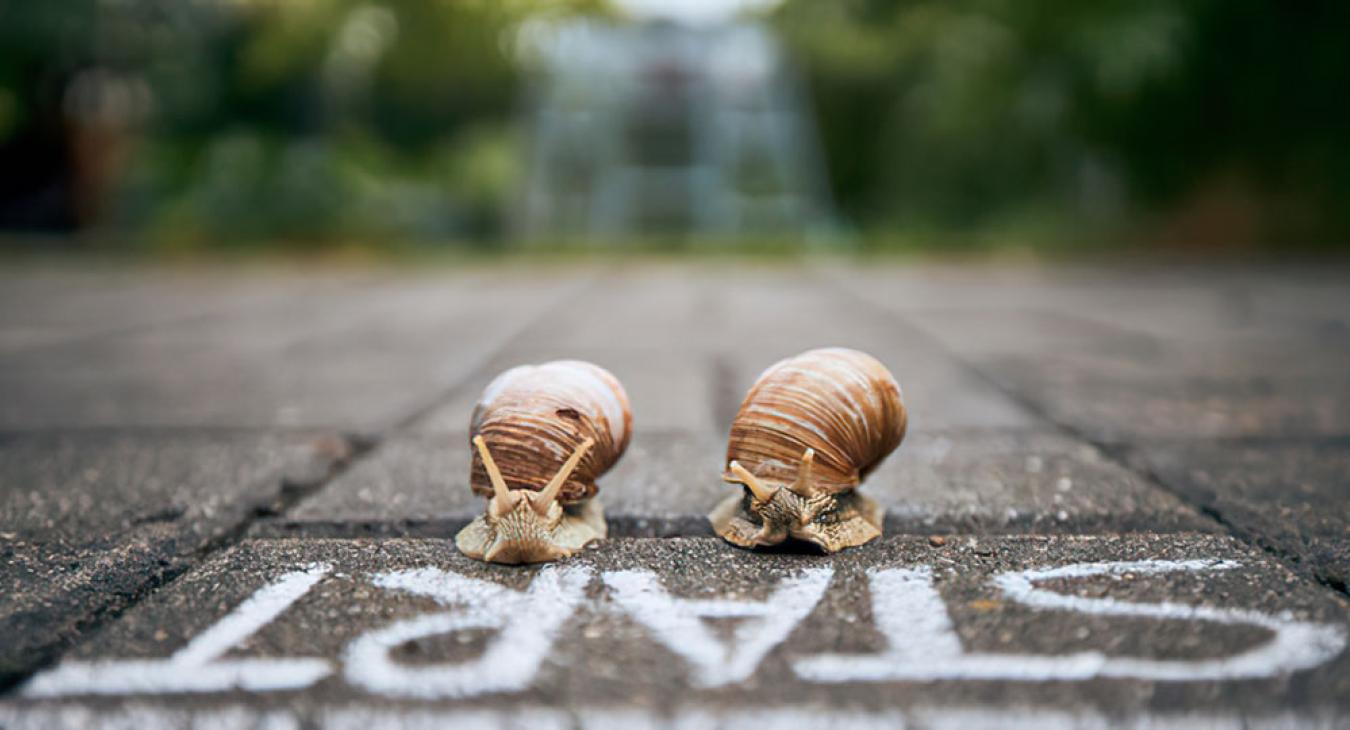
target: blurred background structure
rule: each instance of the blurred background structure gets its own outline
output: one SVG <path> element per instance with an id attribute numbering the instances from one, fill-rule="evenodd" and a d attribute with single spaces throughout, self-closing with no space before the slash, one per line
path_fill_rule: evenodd
<path id="1" fill-rule="evenodd" d="M 476 0 L 74 0 L 53 3 L 0 1 L 0 232 L 82 234 L 20 238 L 19 245 L 153 248 L 386 246 L 405 242 L 494 248 L 520 240 L 776 238 L 792 243 L 829 229 L 832 239 L 872 247 L 1132 244 L 1252 250 L 1336 246 L 1350 233 L 1350 196 L 1349 5 L 1333 0 L 1150 0 L 1134 2 L 876 0 L 751 2 Z"/>
<path id="2" fill-rule="evenodd" d="M 540 76 L 526 115 L 530 129 L 530 153 L 521 221 L 527 239 L 574 236 L 609 240 L 646 232 L 690 232 L 704 236 L 795 232 L 820 225 L 827 215 L 814 133 L 779 45 L 761 25 L 720 23 L 712 28 L 691 27 L 667 21 L 630 25 L 600 24 L 584 21 L 543 30 L 536 39 Z"/>

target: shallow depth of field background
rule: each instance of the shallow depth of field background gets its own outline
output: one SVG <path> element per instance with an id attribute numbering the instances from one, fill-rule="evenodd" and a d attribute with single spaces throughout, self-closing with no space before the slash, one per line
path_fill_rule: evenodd
<path id="1" fill-rule="evenodd" d="M 988 250 L 1294 253 L 1341 248 L 1350 232 L 1349 4 L 1337 1 L 1163 0 L 1084 2 L 1025 0 L 762 1 L 745 3 L 554 0 L 66 0 L 0 3 L 0 239 L 16 250 L 117 252 L 507 250 L 577 247 L 687 249 Z"/>

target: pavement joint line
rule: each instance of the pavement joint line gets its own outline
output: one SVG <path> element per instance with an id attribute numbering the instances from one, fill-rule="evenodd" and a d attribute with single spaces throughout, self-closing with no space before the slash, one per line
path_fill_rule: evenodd
<path id="1" fill-rule="evenodd" d="M 338 464 L 324 478 L 302 487 L 295 485 L 289 490 L 283 489 L 283 498 L 272 514 L 282 517 L 303 500 L 318 493 L 361 462 L 375 454 L 390 435 L 406 430 L 428 414 L 457 397 L 464 388 L 494 365 L 498 357 L 514 343 L 528 334 L 557 302 L 566 298 L 568 294 L 598 278 L 598 274 L 581 278 L 543 303 L 519 325 L 504 336 L 480 358 L 478 363 L 466 370 L 461 376 L 422 406 L 412 410 L 386 427 L 384 434 L 345 434 L 344 438 L 353 449 L 352 455 Z M 240 525 L 238 539 L 243 539 L 259 519 L 268 515 L 255 514 L 253 518 L 246 520 Z"/>
<path id="2" fill-rule="evenodd" d="M 4 696 L 36 673 L 55 664 L 65 652 L 113 623 L 131 609 L 160 590 L 170 587 L 178 578 L 207 561 L 210 557 L 243 541 L 257 522 L 269 514 L 283 515 L 303 500 L 319 492 L 357 464 L 377 451 L 384 439 L 378 434 L 347 434 L 339 435 L 353 451 L 347 458 L 336 461 L 324 477 L 304 486 L 281 479 L 279 495 L 271 504 L 255 504 L 247 508 L 243 519 L 200 546 L 177 558 L 177 562 L 148 577 L 126 595 L 126 599 L 102 604 L 74 624 L 73 640 L 58 638 L 35 650 L 35 660 L 22 670 L 0 676 L 0 696 Z M 385 429 L 389 434 L 403 430 L 457 395 L 470 382 L 493 364 L 498 356 L 531 330 L 556 303 L 572 292 L 595 280 L 600 274 L 583 277 L 551 298 L 496 344 L 483 358 L 427 404 L 410 412 Z"/>
<path id="3" fill-rule="evenodd" d="M 1101 330 L 1118 340 L 1133 340 L 1138 343 L 1147 343 L 1149 347 L 1156 347 L 1161 344 L 1159 338 L 1149 332 L 1113 322 L 1095 319 L 1037 306 L 1030 306 L 1016 311 L 1020 315 L 1032 315 L 1064 323 L 1086 325 L 1094 329 Z M 904 315 L 921 318 L 925 316 L 959 314 L 979 314 L 983 311 L 978 307 L 965 308 L 951 307 L 950 308 L 906 309 Z"/>
<path id="4" fill-rule="evenodd" d="M 1174 489 L 1154 470 L 1145 466 L 1130 464 L 1126 454 L 1137 445 L 1097 439 L 1070 424 L 1054 422 L 1048 413 L 1035 402 L 1005 387 L 978 367 L 962 360 L 962 364 L 982 379 L 1018 402 L 1037 416 L 1050 420 L 1071 436 L 1082 440 L 1098 449 L 1104 457 L 1119 466 L 1140 476 L 1220 526 L 1224 531 L 1245 543 L 1277 559 L 1294 573 L 1308 578 L 1344 598 L 1350 597 L 1350 587 L 1325 575 L 1314 567 L 1307 567 L 1295 556 L 1273 544 L 1258 532 L 1244 528 L 1230 520 L 1216 507 L 1191 497 L 1184 491 Z M 1232 442 L 1221 440 L 1186 439 L 1181 443 L 1198 442 L 1223 444 Z"/>
<path id="5" fill-rule="evenodd" d="M 501 359 L 512 346 L 521 341 L 536 327 L 541 324 L 547 314 L 559 303 L 578 290 L 585 290 L 594 282 L 602 278 L 602 273 L 608 273 L 607 268 L 604 272 L 599 272 L 580 278 L 542 304 L 511 332 L 500 339 L 479 361 L 451 385 L 445 388 L 425 405 L 410 412 L 387 428 L 387 435 L 392 435 L 409 430 L 414 425 L 438 409 L 450 403 L 479 376 L 490 374 L 493 368 L 500 366 Z"/>
<path id="6" fill-rule="evenodd" d="M 1229 520 L 1217 509 L 1191 498 L 1184 492 L 1172 488 L 1153 470 L 1129 464 L 1124 455 L 1131 445 L 1098 439 L 1071 424 L 1057 420 L 1038 402 L 1010 388 L 912 323 L 907 315 L 879 304 L 871 297 L 840 284 L 833 274 L 815 269 L 817 276 L 846 297 L 866 307 L 874 314 L 899 324 L 909 330 L 912 336 L 926 341 L 947 354 L 970 373 L 1024 407 L 1033 415 L 1058 429 L 1066 435 L 1091 445 L 1117 466 L 1141 477 L 1217 524 L 1226 532 L 1241 541 L 1277 559 L 1295 574 L 1304 576 L 1344 599 L 1350 596 L 1350 587 L 1321 575 L 1316 569 L 1304 567 L 1296 557 L 1267 542 L 1261 535 L 1242 528 Z"/>
<path id="7" fill-rule="evenodd" d="M 1182 493 L 1167 487 L 1161 476 L 1145 465 L 1135 469 L 1143 475 L 1224 528 L 1229 534 L 1279 560 L 1295 573 L 1310 578 L 1315 582 L 1338 594 L 1343 600 L 1350 597 L 1350 586 L 1327 575 L 1316 567 L 1306 565 L 1297 557 L 1278 547 L 1259 532 L 1247 529 L 1225 517 L 1221 511 L 1214 506 L 1195 500 L 1187 499 Z M 1132 447 L 1128 445 L 1096 444 L 1103 453 L 1118 463 L 1124 464 L 1127 451 Z"/>
<path id="8" fill-rule="evenodd" d="M 709 357 L 707 366 L 709 374 L 709 396 L 712 400 L 711 409 L 714 424 L 720 431 L 728 433 L 737 413 L 742 394 L 736 392 L 735 368 L 730 358 L 723 354 L 714 353 Z"/>
<path id="9" fill-rule="evenodd" d="M 109 329 L 85 333 L 54 341 L 37 343 L 17 348 L 14 352 L 32 353 L 77 344 L 85 344 L 160 329 L 175 329 L 209 322 L 230 316 L 253 311 L 263 311 L 273 307 L 284 307 L 287 303 L 304 296 L 307 292 L 289 292 L 264 302 L 250 301 L 244 305 L 226 306 L 211 310 L 164 321 L 141 322 Z M 377 285 L 380 281 L 391 281 L 395 279 L 391 274 L 379 278 L 348 282 L 335 286 L 336 293 Z"/>
<path id="10" fill-rule="evenodd" d="M 249 539 L 332 538 L 427 538 L 451 540 L 458 531 L 471 522 L 470 517 L 432 518 L 421 519 L 413 518 L 382 520 L 363 520 L 359 519 L 299 521 L 270 517 L 257 522 L 248 535 Z M 709 538 L 715 536 L 703 515 L 690 515 L 670 517 L 651 517 L 632 515 L 608 515 L 606 519 L 610 539 L 676 538 L 689 537 Z"/>
<path id="11" fill-rule="evenodd" d="M 199 425 L 178 426 L 152 425 L 111 425 L 42 427 L 33 429 L 11 428 L 0 428 L 0 440 L 13 438 L 83 436 L 179 437 L 186 436 L 209 437 L 214 436 L 229 437 L 265 436 L 306 438 L 338 435 L 345 438 L 349 436 L 321 426 L 255 426 Z M 352 438 L 361 439 L 360 434 L 351 434 Z"/>
<path id="12" fill-rule="evenodd" d="M 1350 448 L 1350 434 L 1320 434 L 1316 435 L 1275 435 L 1271 436 L 1251 435 L 1171 438 L 1163 439 L 1139 439 L 1134 443 L 1121 445 L 1131 449 L 1163 442 L 1169 445 L 1182 447 L 1196 445 L 1239 448 L 1297 447 L 1320 448 Z"/>
<path id="13" fill-rule="evenodd" d="M 263 515 L 277 509 L 286 509 L 319 489 L 345 470 L 347 466 L 374 447 L 360 439 L 344 435 L 343 439 L 353 450 L 348 460 L 336 462 L 326 478 L 317 480 L 311 485 L 299 485 L 282 477 L 278 496 L 271 504 L 259 503 L 245 506 L 244 517 L 235 524 L 186 554 L 176 556 L 176 560 L 142 582 L 121 601 L 114 601 L 95 607 L 85 619 L 76 621 L 73 641 L 57 638 L 35 651 L 38 658 L 23 670 L 0 678 L 0 697 L 35 674 L 55 664 L 65 652 L 115 622 L 128 611 L 160 590 L 170 587 L 178 578 L 207 561 L 215 554 L 246 539 L 252 526 Z"/>
<path id="14" fill-rule="evenodd" d="M 320 535 L 323 529 L 367 528 L 376 529 L 403 524 L 420 529 L 438 531 L 425 537 L 445 538 L 454 533 L 450 525 L 462 524 L 468 520 L 336 521 L 329 523 L 304 523 L 296 532 L 271 535 L 267 531 L 289 525 L 281 517 L 309 497 L 325 489 L 357 463 L 369 457 L 388 442 L 389 437 L 409 428 L 433 411 L 460 396 L 474 379 L 499 364 L 514 345 L 542 325 L 545 314 L 561 299 L 601 277 L 599 273 L 562 288 L 558 296 L 530 314 L 500 342 L 483 349 L 482 358 L 425 406 L 412 409 L 407 415 L 381 428 L 376 435 L 345 434 L 341 437 L 352 447 L 352 454 L 328 470 L 323 477 L 292 485 L 283 480 L 276 510 L 250 509 L 236 524 L 197 549 L 177 556 L 175 565 L 163 564 L 162 569 L 132 590 L 121 592 L 127 598 L 118 605 L 104 604 L 90 613 L 96 620 L 87 628 L 84 622 L 77 623 L 78 631 L 67 647 L 53 642 L 54 656 L 43 661 L 45 665 L 119 618 L 127 611 L 196 568 L 217 553 L 245 540 L 291 537 L 345 537 L 349 535 Z M 1128 472 L 1147 477 L 1151 486 L 1172 494 L 1204 515 L 1243 544 L 1256 547 L 1287 565 L 1290 561 L 1287 555 L 1263 543 L 1259 534 L 1250 533 L 1226 521 L 1218 511 L 1176 493 L 1149 468 L 1129 465 L 1122 455 L 1137 445 L 1102 443 L 1047 415 L 1036 403 L 1001 385 L 977 366 L 960 357 L 914 325 L 907 315 L 884 307 L 861 292 L 847 292 L 875 316 L 929 340 L 956 363 L 1024 407 L 1041 422 L 1038 426 L 1046 431 L 1061 433 L 1094 448 Z M 178 430 L 151 426 L 142 428 L 143 433 L 175 432 L 228 433 L 232 432 L 309 434 L 325 432 L 320 428 L 289 429 L 217 428 Z M 713 352 L 706 360 L 714 378 L 709 391 L 716 402 L 719 397 L 718 367 L 726 368 L 720 375 L 728 383 L 735 378 L 728 359 Z M 619 526 L 615 536 L 621 539 L 653 535 L 625 534 L 626 530 L 636 530 L 638 520 L 661 521 L 618 514 L 610 519 Z M 420 536 L 406 533 L 384 534 L 350 534 L 354 537 Z M 1330 444 L 1339 445 L 1350 441 L 1350 436 L 1332 436 Z M 32 431 L 0 431 L 0 440 Z M 1324 586 L 1345 595 L 1345 585 L 1335 586 L 1319 579 Z M 685 520 L 701 522 L 701 516 L 668 520 L 673 525 Z M 888 535 L 921 536 L 927 532 L 892 533 L 888 527 Z M 0 677 L 0 695 L 13 685 Z M 1045 533 L 1012 532 L 1006 534 L 1039 537 Z M 947 434 L 988 429 L 947 429 Z M 1288 443 L 1310 444 L 1310 439 L 1288 439 Z M 1263 440 L 1257 437 L 1255 443 L 1279 443 L 1278 439 Z M 40 668 L 26 669 L 19 681 Z M 837 282 L 830 282 L 832 288 L 844 288 Z M 688 536 L 707 537 L 706 531 Z M 681 537 L 684 533 L 654 537 Z M 49 429 L 53 433 L 72 429 Z M 1004 533 L 981 533 L 995 537 Z M 89 429 L 94 432 L 114 429 Z"/>
<path id="15" fill-rule="evenodd" d="M 107 602 L 93 609 L 89 614 L 74 622 L 74 640 L 58 638 L 52 640 L 34 650 L 35 659 L 22 670 L 0 674 L 0 698 L 8 695 L 17 687 L 34 675 L 55 665 L 65 652 L 94 633 L 114 622 L 136 605 L 189 570 L 196 555 L 194 550 L 194 555 L 181 559 L 178 563 L 165 566 L 147 579 L 130 592 L 114 594 L 115 600 Z"/>
<path id="16" fill-rule="evenodd" d="M 38 672 L 55 664 L 65 652 L 116 621 L 129 610 L 159 591 L 170 586 L 180 577 L 211 558 L 215 553 L 233 546 L 247 538 L 251 526 L 263 515 L 274 509 L 287 509 L 319 489 L 348 468 L 350 464 L 372 449 L 373 445 L 358 438 L 343 434 L 342 439 L 352 448 L 352 454 L 347 460 L 335 462 L 329 474 L 310 485 L 299 485 L 282 477 L 278 497 L 270 504 L 257 503 L 246 507 L 243 518 L 237 523 L 184 555 L 176 556 L 176 561 L 153 574 L 126 595 L 126 600 L 109 602 L 94 608 L 86 618 L 76 621 L 73 641 L 57 638 L 35 651 L 38 658 L 23 670 L 0 678 L 0 697 Z"/>
<path id="17" fill-rule="evenodd" d="M 293 520 L 277 514 L 267 514 L 254 523 L 248 534 L 249 539 L 317 538 L 359 539 L 364 538 L 419 538 L 450 539 L 472 520 L 469 516 L 374 519 Z M 914 519 L 887 515 L 883 531 L 886 536 L 913 536 L 952 535 L 990 537 L 1099 535 L 1103 534 L 1170 535 L 1207 534 L 1195 529 L 1159 529 L 1140 526 L 1115 527 L 1090 521 L 1063 523 L 1007 522 L 987 525 L 952 521 L 929 523 Z M 715 537 L 703 513 L 661 517 L 637 514 L 611 513 L 606 516 L 610 539 L 677 538 L 702 538 Z"/>

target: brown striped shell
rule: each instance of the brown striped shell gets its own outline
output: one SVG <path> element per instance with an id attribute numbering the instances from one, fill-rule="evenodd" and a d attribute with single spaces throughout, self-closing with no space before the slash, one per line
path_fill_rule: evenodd
<path id="1" fill-rule="evenodd" d="M 812 482 L 816 490 L 834 494 L 852 489 L 903 440 L 908 422 L 899 384 L 881 362 L 863 352 L 842 348 L 815 349 L 780 361 L 763 372 L 747 394 L 732 424 L 726 462 L 735 461 L 765 482 L 790 483 L 796 478 L 806 449 L 815 449 Z M 723 474 L 730 481 L 739 481 L 729 470 Z"/>
<path id="2" fill-rule="evenodd" d="M 619 381 L 608 371 L 591 363 L 575 360 L 560 360 L 532 366 L 520 366 L 505 371 L 486 387 L 471 416 L 469 438 L 482 435 L 509 488 L 539 491 L 588 437 L 595 441 L 564 484 L 559 499 L 565 505 L 575 504 L 593 496 L 597 490 L 595 480 L 610 468 L 626 450 L 632 429 L 632 415 L 627 395 Z M 480 455 L 471 446 L 472 458 L 470 478 L 471 490 L 484 497 L 492 497 L 493 489 Z"/>

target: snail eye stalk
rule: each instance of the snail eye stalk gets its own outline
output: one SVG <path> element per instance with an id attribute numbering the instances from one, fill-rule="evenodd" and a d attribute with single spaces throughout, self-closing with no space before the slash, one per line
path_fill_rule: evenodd
<path id="1" fill-rule="evenodd" d="M 734 475 L 749 488 L 756 499 L 762 502 L 771 501 L 779 489 L 767 487 L 750 472 L 737 462 L 733 460 L 729 466 Z"/>
<path id="2" fill-rule="evenodd" d="M 594 438 L 587 438 L 573 453 L 545 487 L 537 493 L 532 501 L 532 506 L 538 514 L 543 515 L 547 513 L 550 506 L 559 495 L 563 485 L 582 459 L 595 443 Z"/>

